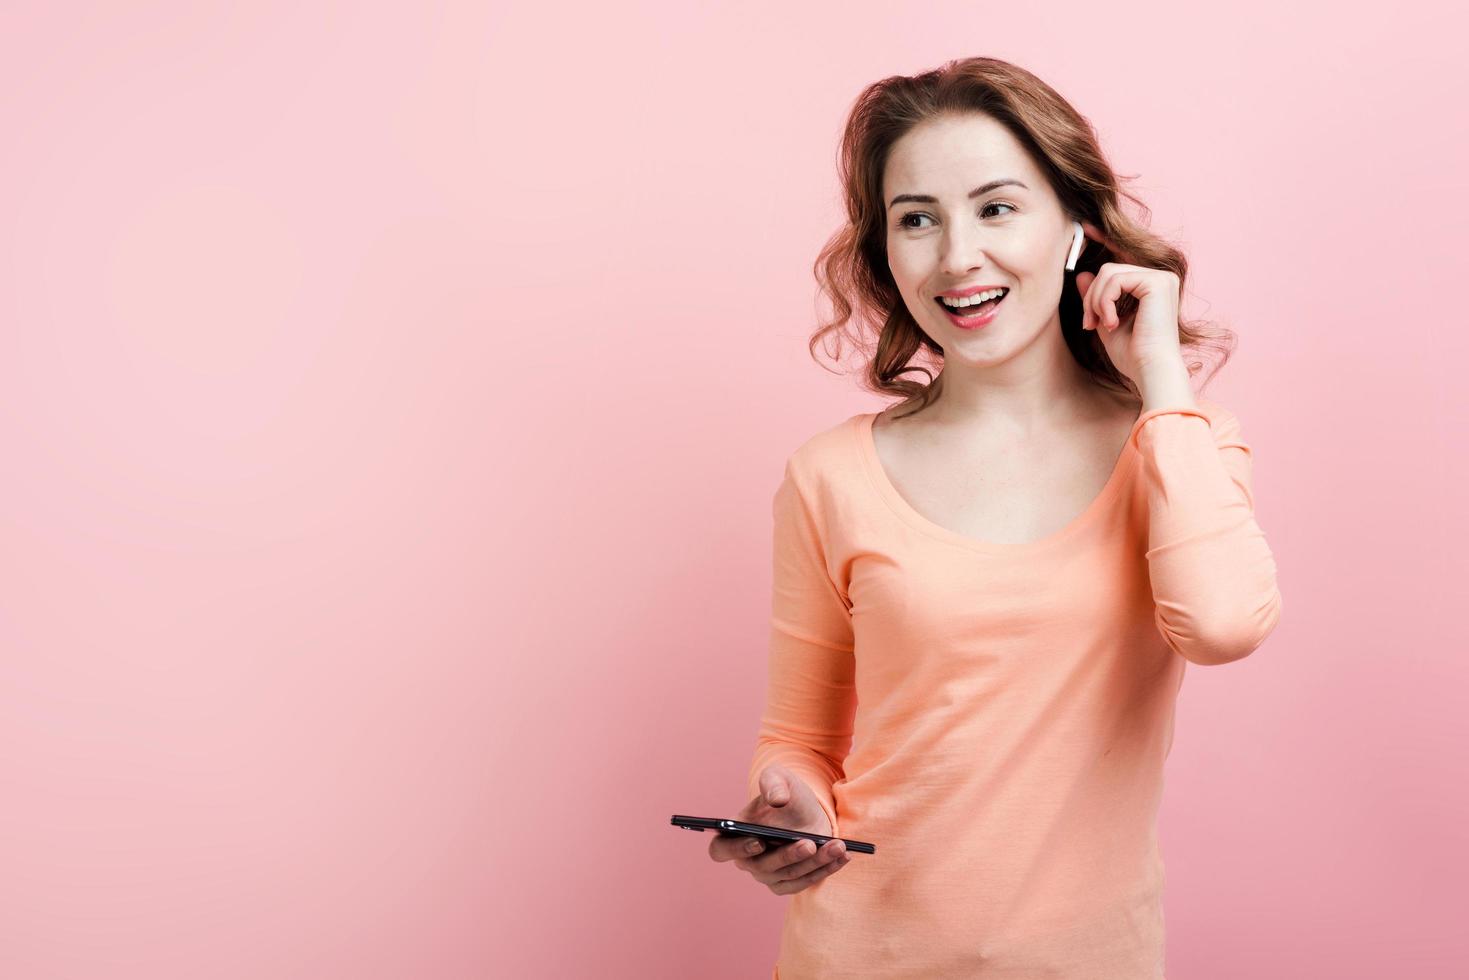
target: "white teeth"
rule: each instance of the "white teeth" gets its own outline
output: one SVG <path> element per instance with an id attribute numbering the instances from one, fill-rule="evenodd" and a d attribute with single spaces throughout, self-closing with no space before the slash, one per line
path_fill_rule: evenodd
<path id="1" fill-rule="evenodd" d="M 939 297 L 940 301 L 946 306 L 953 308 L 961 308 L 972 305 L 977 305 L 989 299 L 1003 295 L 1008 291 L 1002 288 L 987 291 L 962 299 L 955 299 L 948 297 Z"/>

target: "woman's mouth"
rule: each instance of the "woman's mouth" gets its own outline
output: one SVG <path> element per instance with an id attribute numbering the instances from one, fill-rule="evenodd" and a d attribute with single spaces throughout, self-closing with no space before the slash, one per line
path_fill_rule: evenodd
<path id="1" fill-rule="evenodd" d="M 974 329 L 985 326 L 993 320 L 1001 304 L 1009 296 L 1009 289 L 1003 295 L 995 299 L 988 300 L 981 304 L 969 306 L 959 309 L 946 306 L 940 298 L 935 297 L 934 301 L 944 313 L 955 325 L 965 329 Z"/>

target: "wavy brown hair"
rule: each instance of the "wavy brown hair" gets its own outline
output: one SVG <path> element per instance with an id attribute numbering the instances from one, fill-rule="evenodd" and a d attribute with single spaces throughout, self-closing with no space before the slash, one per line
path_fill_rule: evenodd
<path id="1" fill-rule="evenodd" d="M 1183 252 L 1146 228 L 1152 213 L 1143 201 L 1121 188 L 1089 121 L 1038 76 L 997 58 L 975 57 L 953 60 L 936 69 L 913 76 L 893 76 L 871 84 L 859 96 L 847 122 L 840 147 L 838 169 L 846 199 L 848 223 L 829 239 L 814 264 L 816 278 L 835 315 L 811 336 L 808 348 L 815 359 L 817 345 L 836 340 L 831 356 L 839 360 L 844 336 L 868 357 L 862 379 L 865 389 L 902 398 L 904 414 L 921 410 L 940 394 L 942 377 L 929 369 L 941 367 L 943 351 L 915 322 L 892 278 L 887 259 L 882 177 L 892 145 L 917 124 L 941 117 L 981 112 L 1006 127 L 1029 152 L 1050 183 L 1067 214 L 1093 224 L 1135 265 L 1170 270 L 1178 276 L 1183 297 L 1188 265 Z M 1073 271 L 1068 270 L 1059 308 L 1063 337 L 1075 359 L 1100 385 L 1141 397 L 1136 385 L 1114 367 L 1098 335 L 1082 328 L 1081 298 L 1074 279 L 1078 271 L 1096 272 L 1104 262 L 1124 261 L 1089 236 Z M 1179 319 L 1179 340 L 1191 377 L 1205 365 L 1186 358 L 1208 348 L 1221 356 L 1205 383 L 1225 364 L 1236 345 L 1235 333 L 1209 322 Z M 1137 310 L 1138 300 L 1124 293 L 1116 304 L 1122 319 Z M 1123 197 L 1140 209 L 1140 221 L 1126 215 L 1118 200 Z M 901 377 L 911 371 L 926 374 L 927 382 Z"/>

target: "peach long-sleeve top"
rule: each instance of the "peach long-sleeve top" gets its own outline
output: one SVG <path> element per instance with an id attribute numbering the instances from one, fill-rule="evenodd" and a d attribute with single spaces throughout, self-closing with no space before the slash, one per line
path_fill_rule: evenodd
<path id="1" fill-rule="evenodd" d="M 789 898 L 774 975 L 777 980 L 882 980 L 987 977 L 1141 980 L 1164 977 L 1163 871 L 1155 823 L 1185 666 L 1226 664 L 1252 653 L 1275 627 L 1281 611 L 1275 561 L 1254 515 L 1250 451 L 1234 415 L 1200 396 L 1196 408 L 1158 408 L 1140 414 L 1103 490 L 1071 524 L 1027 544 L 982 542 L 932 523 L 906 502 L 885 474 L 872 437 L 874 413 L 857 415 L 812 437 L 791 454 L 773 500 L 774 548 L 768 694 L 746 787 L 753 798 L 764 766 L 780 762 L 809 782 L 840 836 L 873 842 L 875 855 L 854 854 L 846 868 Z"/>

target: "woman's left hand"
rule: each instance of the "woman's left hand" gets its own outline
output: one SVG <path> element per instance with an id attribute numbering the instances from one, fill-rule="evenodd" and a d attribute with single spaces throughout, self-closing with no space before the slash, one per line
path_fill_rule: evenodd
<path id="1" fill-rule="evenodd" d="M 1077 274 L 1076 283 L 1082 297 L 1084 329 L 1096 329 L 1113 365 L 1137 384 L 1148 365 L 1183 364 L 1178 335 L 1180 279 L 1171 271 L 1115 262 L 1102 264 L 1096 275 L 1084 271 Z M 1116 304 L 1124 292 L 1136 297 L 1140 303 L 1136 311 L 1120 320 Z M 1083 222 L 1083 229 L 1087 236 L 1106 245 L 1114 256 L 1120 251 L 1090 223 Z"/>

